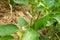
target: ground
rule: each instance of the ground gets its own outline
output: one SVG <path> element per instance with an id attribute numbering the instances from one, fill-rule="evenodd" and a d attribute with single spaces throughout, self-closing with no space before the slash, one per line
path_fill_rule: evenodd
<path id="1" fill-rule="evenodd" d="M 3 1 L 5 0 L 0 0 L 0 25 L 8 24 L 12 23 L 13 24 L 19 25 L 16 23 L 19 21 L 17 21 L 19 17 L 23 17 L 28 21 L 26 22 L 30 22 L 30 17 L 24 12 L 29 11 L 29 8 L 27 8 L 24 6 L 18 6 L 18 5 L 14 7 L 16 8 L 11 7 L 13 6 L 11 5 L 6 1 L 8 0 Z M 18 40 L 18 37 L 15 33 L 14 36 L 16 39 L 17 40 Z"/>

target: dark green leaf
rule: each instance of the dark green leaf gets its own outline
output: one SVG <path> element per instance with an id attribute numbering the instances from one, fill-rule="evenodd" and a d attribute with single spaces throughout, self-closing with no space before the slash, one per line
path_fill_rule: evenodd
<path id="1" fill-rule="evenodd" d="M 26 20 L 24 18 L 20 17 L 18 20 L 18 24 L 23 27 L 24 26 L 26 26 L 28 24 Z"/>
<path id="2" fill-rule="evenodd" d="M 16 4 L 15 3 L 13 0 L 10 0 L 10 3 L 14 8 Z"/>
<path id="3" fill-rule="evenodd" d="M 37 19 L 34 24 L 33 27 L 33 29 L 38 30 L 44 28 L 46 26 L 46 22 L 44 18 L 40 18 L 42 19 Z"/>
<path id="4" fill-rule="evenodd" d="M 54 26 L 52 24 L 49 28 L 49 32 L 52 36 L 54 33 Z"/>
<path id="5" fill-rule="evenodd" d="M 13 24 L 9 24 L 1 26 L 0 27 L 0 36 L 10 35 L 17 32 L 18 30 L 17 26 Z"/>
<path id="6" fill-rule="evenodd" d="M 23 36 L 22 40 L 39 40 L 39 36 L 37 32 L 31 29 L 28 29 L 27 31 Z"/>
<path id="7" fill-rule="evenodd" d="M 53 19 L 54 15 L 53 13 L 49 14 L 48 14 L 43 17 L 36 20 L 33 26 L 34 29 L 37 30 L 42 29 L 47 26 L 49 26 L 54 23 L 55 20 Z"/>
<path id="8" fill-rule="evenodd" d="M 11 36 L 5 36 L 1 38 L 0 39 L 1 40 L 16 40 Z"/>
<path id="9" fill-rule="evenodd" d="M 56 27 L 57 33 L 60 32 L 60 24 L 57 24 Z"/>

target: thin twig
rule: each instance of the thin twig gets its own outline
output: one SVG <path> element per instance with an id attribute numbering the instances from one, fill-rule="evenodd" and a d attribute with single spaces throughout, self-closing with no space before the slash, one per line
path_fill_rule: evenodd
<path id="1" fill-rule="evenodd" d="M 11 15 L 9 19 L 9 23 L 12 19 L 11 20 L 12 16 L 12 6 L 13 5 L 9 4 L 10 8 L 10 11 Z"/>

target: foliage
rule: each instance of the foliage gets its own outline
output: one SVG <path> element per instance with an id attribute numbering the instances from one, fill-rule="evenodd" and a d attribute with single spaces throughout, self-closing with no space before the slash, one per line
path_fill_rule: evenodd
<path id="1" fill-rule="evenodd" d="M 0 26 L 0 36 L 2 36 L 2 38 L 0 38 L 2 40 L 13 40 L 15 39 L 11 36 L 7 36 L 15 33 L 19 30 L 18 29 L 17 26 L 13 24 L 5 24 L 7 25 Z"/>
<path id="2" fill-rule="evenodd" d="M 58 36 L 58 33 L 60 33 L 60 0 L 10 0 L 10 4 L 14 7 L 18 4 L 18 5 L 24 5 L 24 6 L 28 6 L 31 5 L 32 6 L 32 10 L 29 12 L 32 17 L 31 19 L 31 24 L 27 23 L 27 21 L 23 18 L 21 17 L 18 20 L 18 24 L 19 24 L 19 26 L 21 26 L 23 28 L 24 27 L 26 30 L 23 30 L 24 31 L 24 33 L 21 32 L 17 27 L 16 25 L 13 24 L 7 24 L 7 25 L 0 26 L 0 36 L 2 36 L 3 38 L 0 38 L 1 40 L 8 40 L 8 38 L 11 40 L 13 39 L 14 40 L 11 36 L 9 36 L 7 37 L 7 35 L 11 35 L 11 34 L 17 33 L 18 36 L 20 36 L 21 40 L 51 40 L 51 38 L 49 38 L 49 36 L 46 35 L 41 35 L 39 36 L 39 32 L 36 31 L 41 30 L 42 31 L 42 30 L 48 29 L 46 28 L 47 27 L 50 29 L 48 30 L 51 37 L 54 35 L 56 36 L 52 39 L 57 40 L 57 39 L 60 40 L 59 36 Z M 35 16 L 36 12 L 39 12 L 37 13 L 37 18 L 36 19 L 34 17 Z M 43 14 L 43 16 L 39 16 Z M 35 20 L 34 22 L 33 20 Z M 21 34 L 21 37 L 20 34 Z M 31 14 L 31 13 L 33 13 Z M 18 32 L 18 31 L 20 31 Z M 25 34 L 23 35 L 23 34 Z M 54 34 L 52 35 L 52 34 Z M 34 14 L 33 14 L 34 13 Z M 7 38 L 6 38 L 7 37 Z"/>
<path id="3" fill-rule="evenodd" d="M 5 37 L 1 37 L 0 40 L 16 40 L 11 36 L 3 36 Z"/>
<path id="4" fill-rule="evenodd" d="M 22 39 L 23 40 L 39 40 L 39 36 L 37 32 L 31 29 L 28 29 L 24 35 Z M 28 35 L 29 35 L 29 36 L 28 37 Z"/>
<path id="5" fill-rule="evenodd" d="M 18 20 L 18 24 L 23 27 L 24 26 L 26 26 L 28 24 L 25 19 L 20 17 Z"/>

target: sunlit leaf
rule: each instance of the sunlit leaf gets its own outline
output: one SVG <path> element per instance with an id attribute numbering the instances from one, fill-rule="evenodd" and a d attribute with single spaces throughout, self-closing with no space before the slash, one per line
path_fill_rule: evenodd
<path id="1" fill-rule="evenodd" d="M 19 37 L 19 39 L 21 39 L 23 35 L 24 34 L 20 31 L 18 31 L 17 34 Z"/>
<path id="2" fill-rule="evenodd" d="M 37 0 L 30 0 L 29 1 L 31 4 L 35 4 L 39 1 Z"/>
<path id="3" fill-rule="evenodd" d="M 58 21 L 59 24 L 60 22 L 60 13 L 56 13 L 54 18 Z"/>
<path id="4" fill-rule="evenodd" d="M 31 29 L 28 29 L 27 31 L 23 36 L 22 40 L 39 40 L 39 36 L 37 32 Z"/>
<path id="5" fill-rule="evenodd" d="M 47 6 L 45 7 L 50 8 L 54 6 L 56 1 L 57 0 L 44 0 L 43 3 Z"/>

